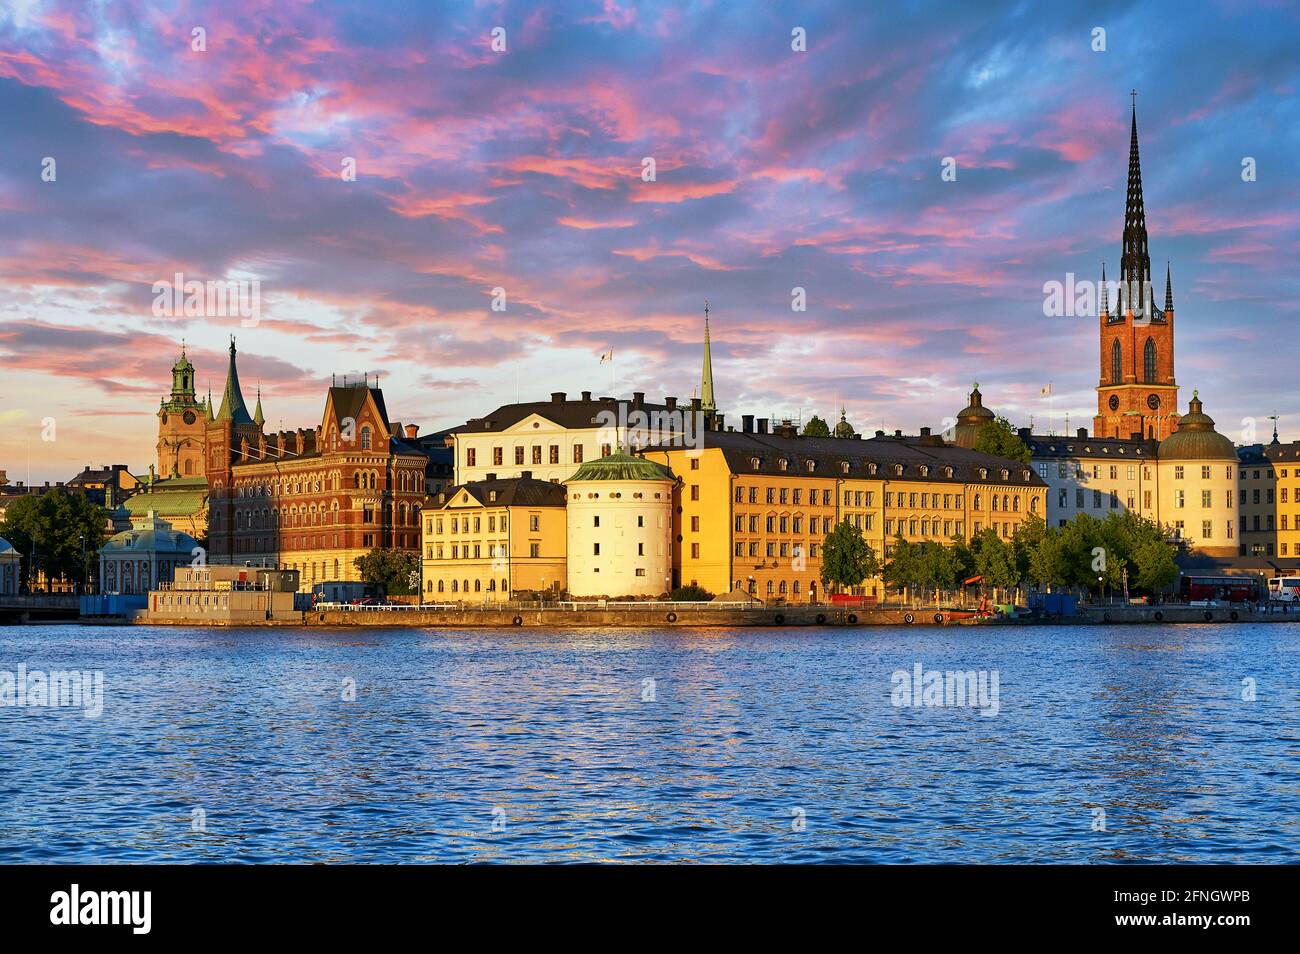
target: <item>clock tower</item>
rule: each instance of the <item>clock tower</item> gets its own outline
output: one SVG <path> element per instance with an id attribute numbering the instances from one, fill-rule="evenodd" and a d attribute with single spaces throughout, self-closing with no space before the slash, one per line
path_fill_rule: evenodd
<path id="1" fill-rule="evenodd" d="M 183 344 L 180 357 L 172 369 L 173 381 L 170 395 L 161 401 L 158 413 L 159 425 L 157 448 L 157 472 L 162 477 L 202 477 L 205 473 L 206 451 L 206 432 L 209 410 L 206 403 L 197 399 L 194 384 L 195 368 L 188 360 Z"/>
<path id="2" fill-rule="evenodd" d="M 1152 282 L 1142 189 L 1135 105 L 1132 114 L 1126 205 L 1120 273 L 1112 313 L 1103 264 L 1100 303 L 1100 376 L 1098 388 L 1098 412 L 1094 419 L 1094 433 L 1099 437 L 1130 438 L 1134 435 L 1161 440 L 1177 429 L 1177 386 L 1174 375 L 1173 302 L 1171 271 L 1167 265 L 1163 308 L 1157 307 Z"/>

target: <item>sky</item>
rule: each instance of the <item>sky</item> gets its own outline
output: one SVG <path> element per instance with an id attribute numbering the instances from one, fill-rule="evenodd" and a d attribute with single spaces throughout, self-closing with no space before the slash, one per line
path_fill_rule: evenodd
<path id="1" fill-rule="evenodd" d="M 1136 99 L 1153 274 L 1172 266 L 1180 410 L 1195 387 L 1222 432 L 1236 440 L 1267 439 L 1276 412 L 1283 440 L 1300 439 L 1296 376 L 1300 235 L 1300 6 L 1293 3 L 1006 3 L 474 2 L 3 2 L 0 6 L 0 408 L 0 466 L 12 480 L 65 481 L 87 464 L 127 463 L 139 474 L 155 459 L 158 404 L 184 338 L 202 391 L 221 395 L 231 334 L 248 403 L 260 386 L 268 430 L 317 426 L 331 375 L 378 375 L 392 418 L 435 430 L 552 391 L 691 396 L 699 387 L 704 299 L 709 299 L 717 402 L 727 416 L 847 417 L 860 432 L 942 426 L 978 380 L 987 405 L 1035 431 L 1091 426 L 1099 368 L 1096 318 L 1044 316 L 1044 283 L 1118 271 L 1132 96 Z M 257 280 L 257 317 L 156 313 L 154 282 Z"/>

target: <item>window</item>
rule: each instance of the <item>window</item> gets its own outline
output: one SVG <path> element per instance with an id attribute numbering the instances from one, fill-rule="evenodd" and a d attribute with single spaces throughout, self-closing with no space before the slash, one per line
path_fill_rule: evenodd
<path id="1" fill-rule="evenodd" d="M 1180 480 L 1184 479 L 1184 466 L 1180 465 L 1174 467 L 1175 473 L 1174 475 L 1176 480 Z"/>
<path id="2" fill-rule="evenodd" d="M 530 557 L 537 558 L 540 556 L 540 543 L 530 543 Z"/>
<path id="3" fill-rule="evenodd" d="M 1209 509 L 1212 505 L 1212 491 L 1208 490 L 1203 490 L 1201 495 L 1202 503 L 1202 507 Z"/>
<path id="4" fill-rule="evenodd" d="M 593 543 L 593 555 L 598 556 L 600 555 L 600 543 Z"/>
<path id="5" fill-rule="evenodd" d="M 361 428 L 361 445 L 362 449 L 371 449 L 372 445 L 372 435 L 371 430 L 368 426 Z"/>
<path id="6" fill-rule="evenodd" d="M 558 445 L 553 444 L 549 446 L 548 460 L 551 465 L 560 464 L 560 449 Z"/>
<path id="7" fill-rule="evenodd" d="M 1144 383 L 1153 384 L 1157 382 L 1157 349 L 1153 339 L 1148 337 L 1144 347 L 1144 356 L 1143 360 L 1144 372 Z"/>
<path id="8" fill-rule="evenodd" d="M 699 464 L 700 462 L 698 458 L 691 458 L 689 464 L 690 462 L 689 470 L 699 470 Z"/>
<path id="9" fill-rule="evenodd" d="M 531 460 L 533 464 L 540 465 L 542 462 L 542 449 L 541 445 L 532 445 Z"/>
<path id="10" fill-rule="evenodd" d="M 1118 338 L 1112 342 L 1111 357 L 1111 377 L 1113 385 L 1122 383 L 1123 376 L 1122 369 L 1122 350 Z"/>
<path id="11" fill-rule="evenodd" d="M 699 501 L 700 498 L 699 493 L 699 484 L 692 484 L 690 487 L 690 499 L 693 501 Z"/>
<path id="12" fill-rule="evenodd" d="M 493 464 L 498 466 L 503 464 L 503 460 L 504 456 L 502 447 L 501 446 L 494 447 L 492 452 L 493 456 Z"/>
<path id="13" fill-rule="evenodd" d="M 1209 519 L 1202 521 L 1202 539 L 1210 539 L 1212 535 L 1212 523 Z"/>
<path id="14" fill-rule="evenodd" d="M 1201 469 L 1201 475 L 1202 479 L 1210 479 L 1211 475 L 1211 469 L 1210 465 L 1203 465 Z"/>
<path id="15" fill-rule="evenodd" d="M 540 528 L 540 519 L 539 515 L 534 514 L 530 516 L 530 532 L 539 532 Z M 503 521 L 503 530 L 505 529 Z"/>
<path id="16" fill-rule="evenodd" d="M 476 449 L 471 447 L 466 449 L 466 465 L 472 467 L 476 465 Z M 365 436 L 367 431 L 363 429 L 363 447 L 368 447 L 368 438 Z"/>
<path id="17" fill-rule="evenodd" d="M 525 449 L 521 446 L 514 447 L 514 463 L 517 465 L 523 465 L 525 462 Z"/>
<path id="18" fill-rule="evenodd" d="M 583 445 L 579 444 L 575 444 L 573 448 L 573 463 L 583 463 Z"/>

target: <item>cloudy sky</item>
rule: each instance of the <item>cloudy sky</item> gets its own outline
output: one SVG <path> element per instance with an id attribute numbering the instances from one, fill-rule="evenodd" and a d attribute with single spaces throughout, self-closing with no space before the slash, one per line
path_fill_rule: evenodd
<path id="1" fill-rule="evenodd" d="M 315 426 L 331 374 L 379 374 L 392 416 L 430 429 L 555 390 L 690 395 L 698 385 L 703 300 L 711 300 L 716 388 L 722 411 L 773 416 L 846 412 L 860 431 L 936 425 L 963 405 L 971 381 L 1017 424 L 1091 425 L 1098 371 L 1095 318 L 1044 318 L 1043 283 L 1119 264 L 1132 87 L 1136 89 L 1153 272 L 1172 260 L 1182 408 L 1195 386 L 1223 431 L 1240 440 L 1242 419 L 1280 413 L 1283 439 L 1300 439 L 1296 377 L 1300 234 L 1300 14 L 1294 3 L 774 3 L 571 0 L 556 3 L 294 2 L 290 0 L 155 3 L 4 1 L 0 17 L 0 466 L 15 479 L 64 480 L 86 463 L 126 462 L 139 473 L 154 459 L 157 405 L 183 337 L 203 388 L 221 393 L 229 335 L 236 334 L 247 400 L 260 382 L 269 428 Z M 189 280 L 258 279 L 260 319 L 155 315 L 152 285 L 179 272 Z M 793 288 L 806 289 L 807 311 L 791 310 Z M 1256 181 L 1242 181 L 1243 158 L 1255 159 Z M 56 440 L 42 441 L 43 419 L 55 418 Z M 794 28 L 805 30 L 807 51 L 792 50 Z M 956 179 L 941 177 L 944 157 L 956 159 Z M 505 311 L 492 311 L 494 288 L 505 289 Z"/>

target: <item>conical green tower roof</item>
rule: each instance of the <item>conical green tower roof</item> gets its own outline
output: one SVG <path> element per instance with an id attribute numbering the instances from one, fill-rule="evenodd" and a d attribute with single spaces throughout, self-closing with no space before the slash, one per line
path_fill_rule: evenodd
<path id="1" fill-rule="evenodd" d="M 235 343 L 232 337 L 229 349 L 230 356 L 227 380 L 220 409 L 217 415 L 218 420 L 231 420 L 237 424 L 252 424 L 253 421 L 248 412 L 240 388 L 236 365 L 236 350 Z"/>

